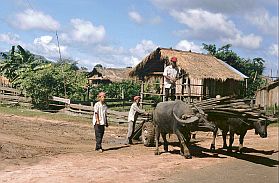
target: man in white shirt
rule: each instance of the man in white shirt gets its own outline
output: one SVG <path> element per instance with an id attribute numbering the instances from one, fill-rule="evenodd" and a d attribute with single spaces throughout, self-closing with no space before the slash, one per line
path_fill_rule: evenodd
<path id="1" fill-rule="evenodd" d="M 142 110 L 139 108 L 140 96 L 135 96 L 134 99 L 134 101 L 130 108 L 129 114 L 128 117 L 128 131 L 126 140 L 125 144 L 132 144 L 132 136 L 134 132 L 135 128 L 136 121 L 138 117 L 139 114 L 143 114 L 148 115 L 148 113 L 143 110 Z"/>
<path id="2" fill-rule="evenodd" d="M 100 92 L 98 95 L 99 100 L 94 106 L 94 111 L 93 120 L 92 120 L 95 131 L 96 145 L 95 151 L 103 152 L 102 145 L 102 141 L 105 129 L 105 126 L 108 127 L 107 114 L 107 109 L 108 109 L 105 103 L 105 96 L 106 96 L 104 92 Z"/>
<path id="3" fill-rule="evenodd" d="M 171 99 L 174 100 L 175 100 L 176 86 L 176 82 L 178 78 L 179 74 L 179 70 L 177 66 L 177 59 L 176 57 L 172 57 L 170 61 L 171 61 L 171 65 L 167 66 L 164 70 L 164 71 L 163 75 L 165 80 L 164 84 L 165 92 L 165 101 L 168 101 L 169 95 L 170 90 L 171 92 Z"/>

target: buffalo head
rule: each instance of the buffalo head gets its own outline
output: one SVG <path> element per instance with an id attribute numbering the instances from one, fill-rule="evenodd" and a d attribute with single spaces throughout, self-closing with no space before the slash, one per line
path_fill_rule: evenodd
<path id="1" fill-rule="evenodd" d="M 267 124 L 268 124 L 266 120 L 262 118 L 258 119 L 258 120 L 253 122 L 253 125 L 255 129 L 255 132 L 261 136 L 259 137 L 266 138 L 267 136 Z"/>
<path id="2" fill-rule="evenodd" d="M 181 116 L 181 120 L 174 112 L 174 116 L 175 118 L 179 123 L 179 124 L 183 126 L 188 125 L 190 125 L 192 130 L 195 131 L 215 131 L 217 127 L 216 126 L 214 123 L 210 122 L 207 120 L 207 116 L 204 112 L 204 111 L 199 108 L 198 108 L 195 106 L 197 110 L 195 114 L 194 110 L 192 113 L 184 114 Z"/>

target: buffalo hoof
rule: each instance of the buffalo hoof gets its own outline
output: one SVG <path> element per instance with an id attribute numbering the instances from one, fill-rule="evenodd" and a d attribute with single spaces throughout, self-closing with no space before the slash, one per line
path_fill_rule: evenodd
<path id="1" fill-rule="evenodd" d="M 226 149 L 229 147 L 227 145 L 222 145 L 224 146 L 221 148 Z"/>
<path id="2" fill-rule="evenodd" d="M 155 154 L 156 155 L 160 155 L 160 152 L 159 151 L 155 151 L 154 155 Z"/>
<path id="3" fill-rule="evenodd" d="M 244 151 L 242 147 L 240 150 L 239 148 L 239 153 L 242 154 L 244 153 Z"/>
<path id="4" fill-rule="evenodd" d="M 185 155 L 185 158 L 188 159 L 192 159 L 192 155 Z"/>
<path id="5" fill-rule="evenodd" d="M 215 145 L 213 144 L 211 144 L 210 149 L 211 151 L 215 151 Z"/>
<path id="6" fill-rule="evenodd" d="M 164 146 L 164 151 L 165 153 L 168 152 L 168 147 L 165 148 Z"/>

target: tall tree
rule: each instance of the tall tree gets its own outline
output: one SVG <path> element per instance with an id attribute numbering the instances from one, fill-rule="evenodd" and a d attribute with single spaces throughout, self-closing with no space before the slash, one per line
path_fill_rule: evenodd
<path id="1" fill-rule="evenodd" d="M 248 82 L 248 89 L 246 95 L 246 96 L 250 97 L 254 96 L 256 90 L 263 85 L 262 75 L 263 73 L 265 60 L 262 58 L 257 57 L 257 58 L 252 59 L 248 59 L 242 58 L 236 53 L 232 50 L 231 49 L 232 45 L 230 44 L 225 45 L 218 49 L 217 49 L 215 44 L 211 44 L 207 45 L 208 44 L 203 44 L 203 49 L 207 50 L 209 52 L 208 53 L 225 62 L 231 66 L 238 70 L 244 74 L 249 77 Z"/>

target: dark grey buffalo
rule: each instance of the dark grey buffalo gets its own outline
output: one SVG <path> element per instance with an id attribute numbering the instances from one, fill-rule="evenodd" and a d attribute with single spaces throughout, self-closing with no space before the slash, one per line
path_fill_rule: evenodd
<path id="1" fill-rule="evenodd" d="M 248 130 L 254 129 L 256 133 L 260 135 L 260 137 L 265 138 L 267 137 L 267 122 L 264 118 L 260 118 L 252 122 L 244 119 L 238 118 L 229 118 L 225 119 L 214 119 L 214 121 L 217 127 L 218 128 L 222 131 L 223 143 L 223 148 L 228 148 L 229 153 L 230 152 L 232 151 L 232 145 L 234 141 L 234 134 L 240 135 L 239 140 L 239 152 L 242 153 L 243 151 L 243 144 L 244 138 Z M 215 150 L 215 141 L 218 129 L 216 129 L 213 133 L 213 140 L 211 144 L 211 150 Z M 229 142 L 229 147 L 227 147 L 226 138 L 228 131 L 230 135 Z"/>
<path id="2" fill-rule="evenodd" d="M 191 157 L 188 147 L 187 147 L 190 140 L 190 131 L 203 130 L 201 131 L 209 130 L 214 131 L 216 126 L 212 123 L 209 123 L 206 119 L 205 115 L 200 109 L 198 113 L 195 113 L 193 109 L 187 104 L 181 101 L 177 100 L 173 101 L 162 102 L 157 105 L 153 113 L 153 120 L 155 127 L 155 134 L 156 150 L 155 155 L 160 155 L 158 146 L 161 133 L 164 143 L 164 148 L 165 152 L 168 151 L 168 143 L 166 139 L 166 135 L 170 133 L 176 134 L 178 138 L 181 145 L 181 154 L 187 159 Z"/>

